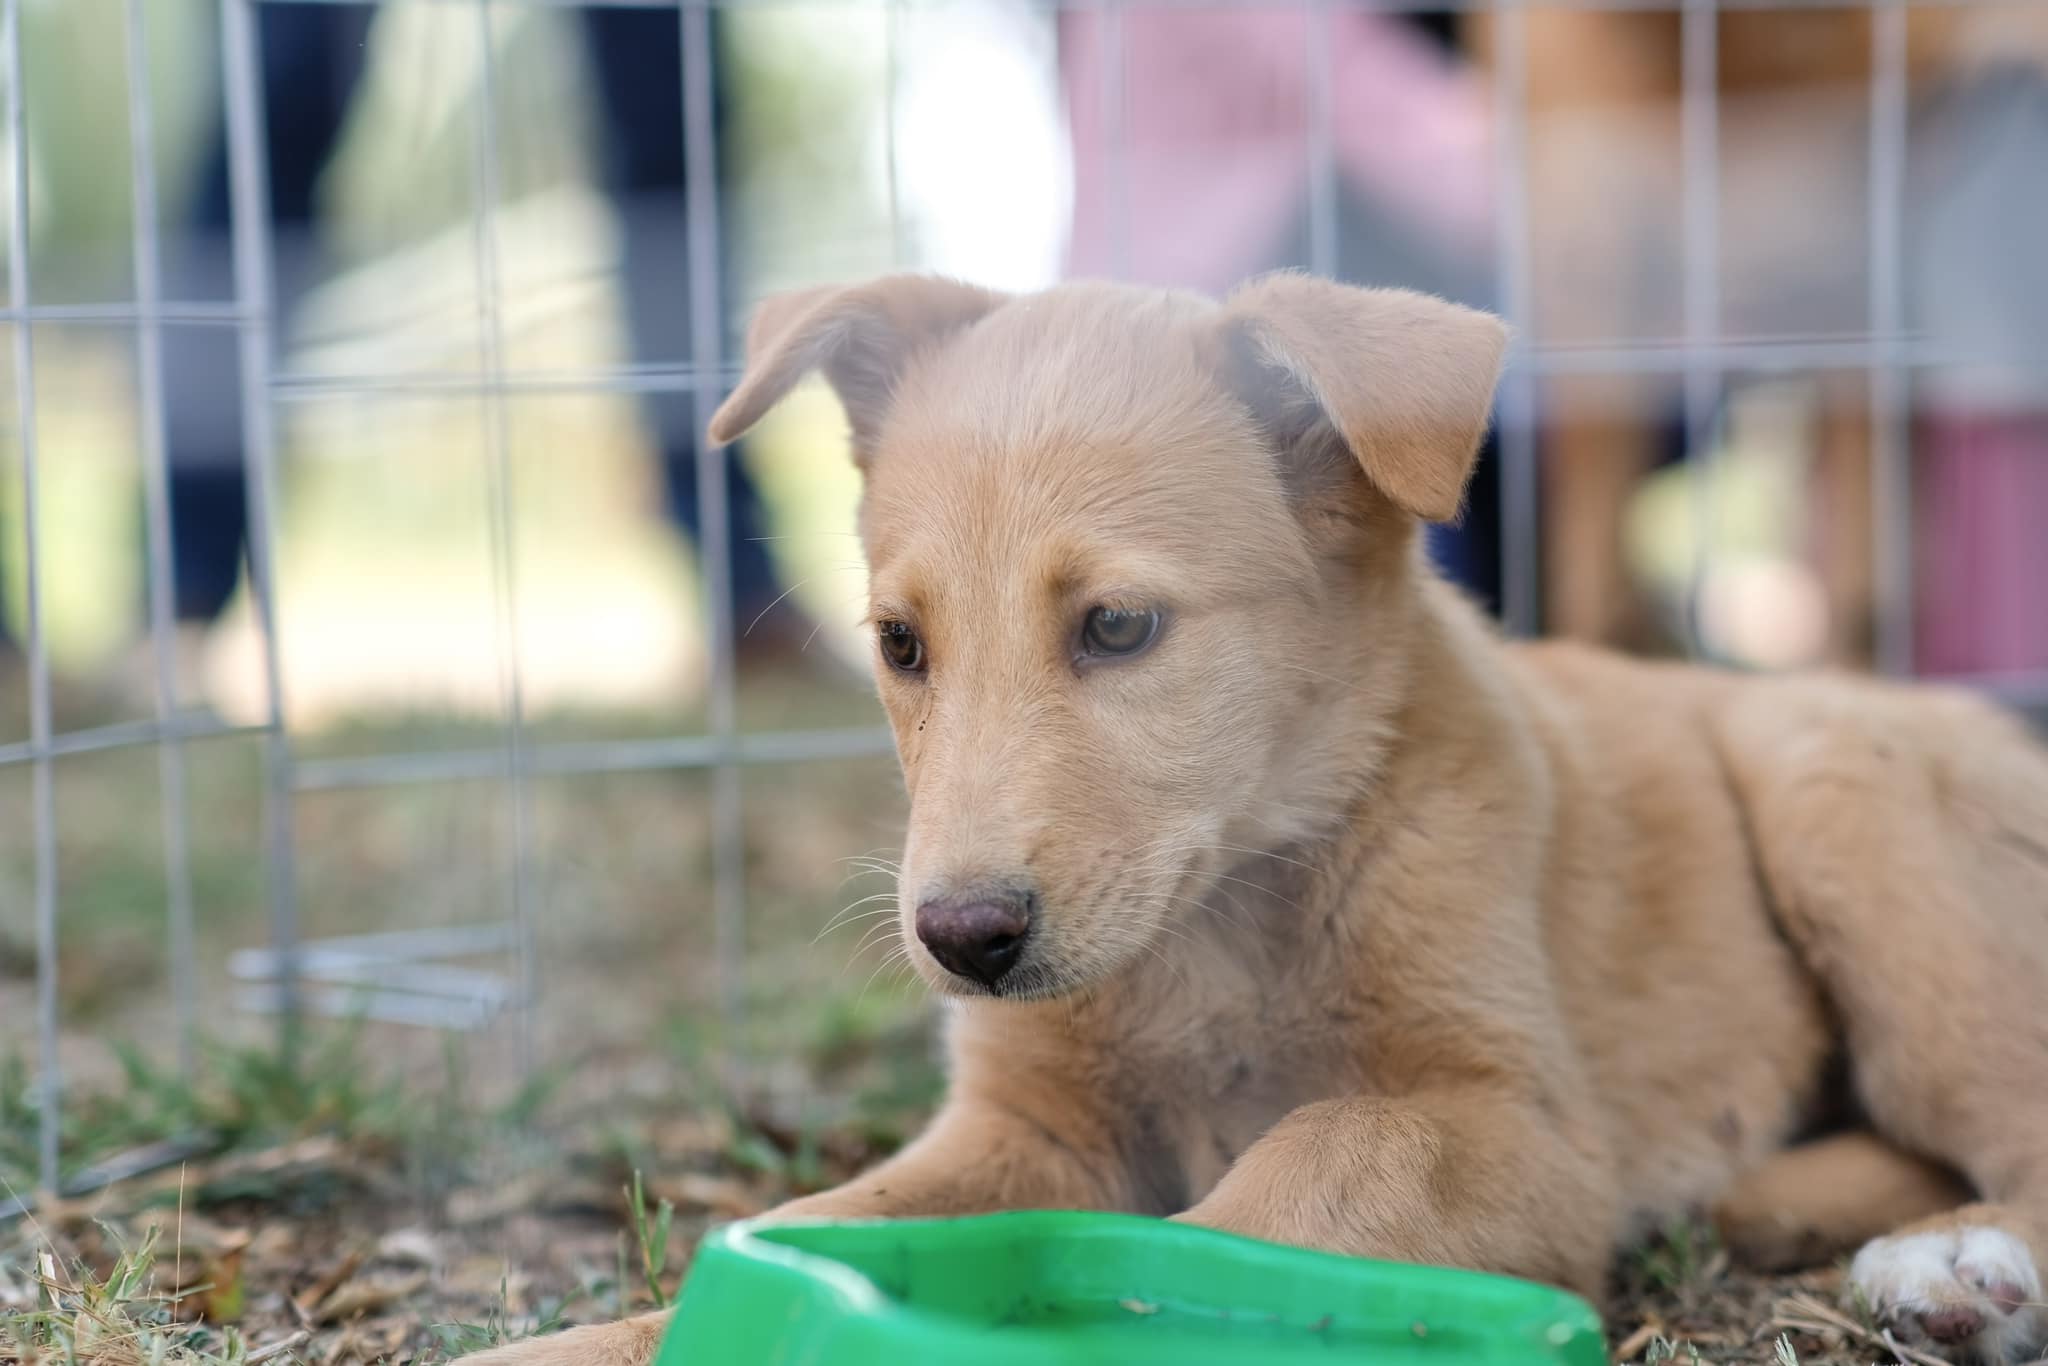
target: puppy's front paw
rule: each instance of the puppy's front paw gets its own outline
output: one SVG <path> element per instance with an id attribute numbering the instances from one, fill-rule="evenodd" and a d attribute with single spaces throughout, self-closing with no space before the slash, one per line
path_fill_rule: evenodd
<path id="1" fill-rule="evenodd" d="M 1960 1223 L 1951 1227 L 1902 1232 L 1873 1240 L 1856 1255 L 1849 1272 L 1848 1287 L 1907 1345 L 1928 1345 L 1941 1354 L 1990 1364 L 2023 1361 L 2048 1333 L 2048 1313 L 2044 1313 L 2041 1279 L 2031 1249 L 2023 1238 L 1991 1223 Z"/>

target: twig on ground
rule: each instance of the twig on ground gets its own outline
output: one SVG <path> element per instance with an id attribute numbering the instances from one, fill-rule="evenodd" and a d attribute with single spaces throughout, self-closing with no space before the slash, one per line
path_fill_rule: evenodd
<path id="1" fill-rule="evenodd" d="M 1663 1333 L 1663 1325 L 1660 1320 L 1653 1316 L 1648 1319 L 1614 1349 L 1614 1355 L 1617 1360 L 1624 1361 L 1632 1360 L 1657 1337 Z"/>
<path id="2" fill-rule="evenodd" d="M 1874 1330 L 1846 1314 L 1807 1296 L 1795 1295 L 1779 1301 L 1774 1311 L 1772 1328 L 1812 1333 L 1834 1332 L 1850 1340 L 1891 1351 L 1898 1359 L 1919 1366 L 1952 1366 L 1945 1358 L 1899 1343 L 1888 1329 Z"/>
<path id="3" fill-rule="evenodd" d="M 245 1366 L 259 1366 L 263 1363 L 294 1352 L 311 1341 L 311 1332 L 302 1329 L 275 1343 L 249 1353 L 245 1360 Z"/>

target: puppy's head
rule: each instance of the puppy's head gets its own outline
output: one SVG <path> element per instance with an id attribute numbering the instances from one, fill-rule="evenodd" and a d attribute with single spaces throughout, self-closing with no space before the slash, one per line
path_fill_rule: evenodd
<path id="1" fill-rule="evenodd" d="M 1023 998 L 1056 995 L 1116 974 L 1198 907 L 1221 871 L 1244 856 L 1315 838 L 1337 821 L 1385 746 L 1419 598 L 1414 523 L 1455 516 L 1488 413 L 1506 335 L 1495 319 L 1436 300 L 1282 274 L 1252 283 L 1221 303 L 1159 291 L 1081 284 L 1014 298 L 926 276 L 777 296 L 754 319 L 744 378 L 711 423 L 714 441 L 735 439 L 809 370 L 822 370 L 843 399 L 866 484 L 861 510 L 879 691 L 891 718 L 912 804 L 900 884 L 905 933 L 921 972 L 948 992 Z"/>

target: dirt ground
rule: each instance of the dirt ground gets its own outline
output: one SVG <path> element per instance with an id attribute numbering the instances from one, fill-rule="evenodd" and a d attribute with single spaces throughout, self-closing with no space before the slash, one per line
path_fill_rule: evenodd
<path id="1" fill-rule="evenodd" d="M 53 1279 L 75 1286 L 85 1267 L 103 1277 L 156 1224 L 155 1293 L 184 1292 L 176 1307 L 179 1323 L 153 1330 L 200 1362 L 233 1359 L 221 1327 L 241 1337 L 246 1360 L 432 1362 L 495 1341 L 648 1308 L 679 1283 L 696 1237 L 715 1222 L 754 1213 L 796 1191 L 849 1175 L 883 1147 L 844 1131 L 821 1135 L 807 1157 L 802 1136 L 742 1117 L 675 1113 L 635 1126 L 628 1150 L 611 1139 L 492 1181 L 468 1180 L 426 1194 L 400 1154 L 376 1142 L 315 1137 L 191 1164 L 115 1189 L 99 1199 L 49 1208 L 0 1246 L 0 1315 L 35 1299 L 24 1266 L 29 1251 L 52 1253 L 60 1269 Z M 1696 1229 L 1681 1230 L 1623 1260 L 1604 1310 L 1617 1361 L 1793 1362 L 1832 1366 L 1899 1360 L 1883 1341 L 1836 1307 L 1837 1270 L 1766 1279 L 1735 1271 Z M 664 1201 L 675 1211 L 663 1250 L 650 1255 L 638 1240 L 658 1227 Z M 646 1170 L 640 1220 L 631 1214 L 633 1168 Z M 86 1352 L 79 1357 L 137 1366 L 142 1359 Z"/>
<path id="2" fill-rule="evenodd" d="M 191 747 L 203 1041 L 192 1073 L 176 1068 L 163 946 L 161 849 L 134 799 L 156 782 L 153 753 L 89 756 L 60 766 L 63 1051 L 73 1086 L 63 1110 L 66 1171 L 171 1140 L 191 1156 L 0 1226 L 0 1358 L 144 1364 L 431 1362 L 504 1338 L 643 1309 L 673 1292 L 704 1229 L 845 1178 L 911 1135 L 940 1092 L 931 1010 L 916 987 L 885 968 L 885 896 L 874 865 L 898 836 L 900 793 L 887 758 L 755 770 L 746 776 L 749 899 L 740 1037 L 730 1034 L 707 899 L 709 790 L 700 775 L 668 773 L 548 780 L 536 794 L 534 859 L 545 974 L 531 1024 L 535 1058 L 515 1062 L 515 1020 L 463 1035 L 383 1024 L 310 1026 L 291 1068 L 278 1063 L 274 1020 L 234 1010 L 228 955 L 264 936 L 256 751 L 242 740 Z M 485 919 L 502 905 L 505 806 L 485 784 L 451 784 L 306 796 L 298 806 L 302 912 L 312 935 Z M 1884 1340 L 1837 1307 L 1838 1268 L 1792 1278 L 1756 1278 L 1731 1267 L 1700 1230 L 1687 1225 L 1621 1260 L 1604 1312 L 1618 1360 L 1860 1364 L 1898 1359 Z M 38 1115 L 31 1081 L 34 968 L 26 784 L 0 778 L 0 1201 L 32 1184 Z M 752 694 L 757 724 L 831 724 L 870 719 L 864 700 L 837 689 Z M 414 718 L 325 736 L 335 753 L 479 743 L 476 727 Z M 550 736 L 619 735 L 630 719 L 552 718 Z"/>

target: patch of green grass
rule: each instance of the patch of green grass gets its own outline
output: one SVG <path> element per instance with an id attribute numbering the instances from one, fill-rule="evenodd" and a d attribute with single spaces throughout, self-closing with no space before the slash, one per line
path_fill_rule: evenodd
<path id="1" fill-rule="evenodd" d="M 600 1294 L 606 1288 L 602 1282 L 578 1287 L 553 1302 L 542 1301 L 529 1324 L 522 1316 L 516 1317 L 508 1313 L 509 1289 L 502 1281 L 498 1299 L 488 1310 L 482 1320 L 439 1322 L 428 1327 L 435 1341 L 435 1351 L 427 1360 L 451 1360 L 530 1337 L 556 1332 L 567 1325 L 566 1311 L 578 1301 Z"/>
<path id="2" fill-rule="evenodd" d="M 1698 1366 L 1701 1360 L 1700 1352 L 1696 1345 L 1688 1341 L 1676 1342 L 1660 1335 L 1652 1338 L 1643 1358 L 1645 1366 L 1659 1366 L 1663 1363 L 1683 1360 L 1691 1366 Z"/>
<path id="3" fill-rule="evenodd" d="M 673 1224 L 674 1207 L 670 1199 L 661 1199 L 655 1211 L 650 1215 L 640 1170 L 635 1169 L 630 1189 L 624 1192 L 628 1202 L 628 1218 L 638 1252 L 641 1274 L 655 1309 L 667 1308 L 673 1296 L 663 1285 Z M 625 1279 L 621 1273 L 620 1282 L 622 1296 Z"/>
<path id="4" fill-rule="evenodd" d="M 800 1052 L 814 1077 L 839 1079 L 850 1100 L 821 1118 L 826 1127 L 853 1132 L 867 1147 L 883 1153 L 901 1146 L 938 1104 L 945 1086 L 930 1012 L 919 995 L 901 993 L 864 992 L 856 995 L 833 995 L 823 999 Z"/>
<path id="5" fill-rule="evenodd" d="M 288 1345 L 253 1353 L 237 1329 L 180 1318 L 180 1301 L 196 1293 L 190 1287 L 180 1295 L 157 1290 L 158 1227 L 154 1227 L 133 1247 L 121 1242 L 114 1229 L 102 1227 L 119 1248 L 113 1267 L 101 1277 L 82 1263 L 65 1268 L 49 1253 L 38 1254 L 27 1276 L 25 1303 L 14 1303 L 18 1288 L 0 1284 L 0 1360 L 37 1361 L 98 1366 L 251 1366 L 264 1361 L 295 1362 L 297 1358 Z"/>
<path id="6" fill-rule="evenodd" d="M 763 1001 L 748 1014 L 759 1025 L 747 1044 L 755 1057 L 796 1057 L 812 1081 L 811 1096 L 788 1143 L 764 1132 L 734 1098 L 719 1071 L 721 1034 L 700 1012 L 671 1012 L 664 1028 L 667 1055 L 680 1074 L 680 1094 L 722 1110 L 732 1123 L 733 1140 L 728 1157 L 740 1168 L 776 1174 L 802 1188 L 816 1177 L 816 1148 L 822 1131 L 849 1133 L 870 1149 L 885 1153 L 903 1144 L 941 1099 L 945 1081 L 936 1046 L 933 1017 L 920 992 L 878 989 L 870 991 L 826 991 L 809 1003 Z"/>
<path id="7" fill-rule="evenodd" d="M 1699 1288 L 1712 1277 L 1714 1264 L 1720 1251 L 1719 1238 L 1710 1224 L 1697 1220 L 1676 1218 L 1667 1222 L 1659 1236 L 1635 1252 L 1633 1270 L 1641 1283 L 1661 1292 L 1681 1295 Z"/>
<path id="8" fill-rule="evenodd" d="M 1847 1276 L 1849 1258 L 1845 1256 L 1839 1262 L 1843 1283 L 1846 1288 L 1847 1310 L 1855 1321 L 1867 1331 L 1875 1334 L 1881 1327 L 1877 1313 L 1862 1285 Z"/>
<path id="9" fill-rule="evenodd" d="M 271 1046 L 205 1044 L 196 1078 L 156 1061 L 131 1043 L 111 1045 L 121 1068 L 120 1083 L 64 1097 L 59 1141 L 69 1173 L 135 1148 L 174 1138 L 195 1138 L 214 1151 L 264 1147 L 316 1135 L 385 1144 L 423 1186 L 444 1182 L 472 1154 L 484 1133 L 532 1124 L 561 1075 L 540 1072 L 502 1105 L 487 1110 L 472 1105 L 461 1082 L 467 1071 L 459 1042 L 451 1036 L 444 1045 L 443 1083 L 423 1098 L 418 1089 L 365 1056 L 358 1023 L 309 1032 L 292 1055 Z M 19 1192 L 35 1187 L 41 1100 L 25 1058 L 16 1053 L 0 1057 L 0 1178 Z M 202 1201 L 265 1195 L 265 1190 L 203 1188 L 194 1195 Z"/>

